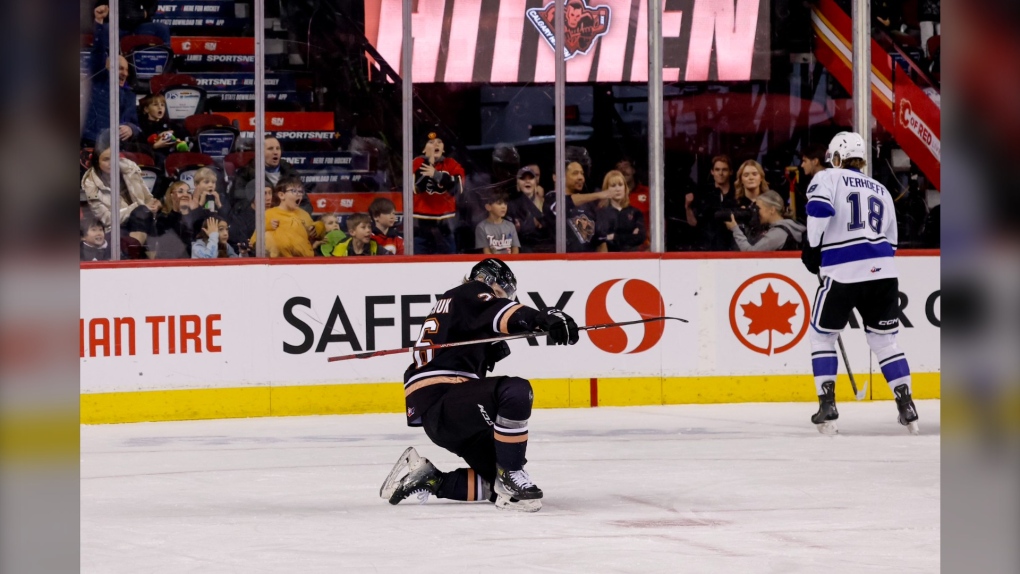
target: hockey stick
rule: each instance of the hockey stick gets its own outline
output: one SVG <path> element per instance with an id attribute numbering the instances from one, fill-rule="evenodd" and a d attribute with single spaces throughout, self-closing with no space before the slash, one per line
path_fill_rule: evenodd
<path id="1" fill-rule="evenodd" d="M 867 389 L 868 381 L 865 381 L 863 388 L 859 391 L 858 391 L 855 380 L 854 375 L 850 366 L 846 351 L 840 334 L 837 334 L 837 343 L 842 356 L 843 362 L 847 372 L 853 392 L 857 401 L 861 401 L 865 398 Z M 825 285 L 820 275 L 818 275 L 819 286 Z"/>
<path id="2" fill-rule="evenodd" d="M 526 338 L 532 338 L 549 334 L 543 330 L 529 333 L 521 333 L 474 340 L 437 344 L 426 346 L 364 352 L 327 358 L 328 362 L 333 362 L 354 359 L 360 359 L 404 353 L 410 351 L 419 351 L 440 349 L 477 344 L 482 344 Z M 612 323 L 579 327 L 577 331 L 588 331 L 668 320 L 675 320 L 687 323 L 686 319 L 674 317 L 662 316 L 624 322 Z"/>

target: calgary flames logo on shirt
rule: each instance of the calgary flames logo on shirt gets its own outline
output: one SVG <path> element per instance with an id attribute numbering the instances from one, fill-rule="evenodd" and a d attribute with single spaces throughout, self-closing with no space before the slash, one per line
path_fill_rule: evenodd
<path id="1" fill-rule="evenodd" d="M 611 18 L 611 10 L 609 6 L 588 6 L 586 0 L 565 0 L 565 26 L 564 58 L 568 60 L 579 54 L 584 55 L 588 53 L 598 38 L 608 32 Z M 526 11 L 527 16 L 554 51 L 556 49 L 555 28 L 555 0 L 542 8 L 531 8 Z"/>

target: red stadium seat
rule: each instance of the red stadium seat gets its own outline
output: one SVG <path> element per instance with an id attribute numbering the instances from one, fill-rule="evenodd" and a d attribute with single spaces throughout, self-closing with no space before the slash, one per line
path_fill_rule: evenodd
<path id="1" fill-rule="evenodd" d="M 184 123 L 185 128 L 191 135 L 197 135 L 203 129 L 211 127 L 215 127 L 219 128 L 224 127 L 235 129 L 228 118 L 224 116 L 216 114 L 197 114 L 185 118 Z"/>
<path id="2" fill-rule="evenodd" d="M 216 158 L 223 158 L 232 150 L 240 131 L 231 124 L 231 120 L 224 116 L 215 114 L 199 114 L 190 116 L 184 119 L 185 128 L 192 136 L 193 140 L 197 142 L 199 152 L 211 155 Z"/>
<path id="3" fill-rule="evenodd" d="M 121 156 L 133 162 L 141 167 L 151 167 L 155 166 L 155 161 L 150 155 L 138 152 L 121 152 Z"/>
<path id="4" fill-rule="evenodd" d="M 153 94 L 161 93 L 167 88 L 173 86 L 199 86 L 195 78 L 186 74 L 176 74 L 168 73 L 155 76 L 150 79 L 150 89 Z"/>
<path id="5" fill-rule="evenodd" d="M 163 40 L 156 36 L 146 35 L 129 35 L 121 38 L 121 53 L 127 54 L 139 48 L 145 48 L 159 46 L 164 46 Z"/>
<path id="6" fill-rule="evenodd" d="M 121 43 L 122 54 L 131 63 L 134 68 L 136 79 L 140 81 L 139 89 L 149 91 L 149 87 L 145 83 L 155 76 L 172 71 L 174 64 L 172 48 L 164 44 L 159 37 L 145 35 L 132 35 L 122 38 Z"/>
<path id="7" fill-rule="evenodd" d="M 167 101 L 167 118 L 174 120 L 184 120 L 189 116 L 203 113 L 207 96 L 204 88 L 198 86 L 197 80 L 188 74 L 164 73 L 152 77 L 149 81 L 149 92 L 153 94 L 163 94 Z"/>
<path id="8" fill-rule="evenodd" d="M 245 151 L 243 152 L 236 152 L 228 154 L 224 159 L 223 164 L 224 171 L 228 178 L 232 178 L 238 168 L 249 165 L 254 159 L 256 153 L 249 151 Z"/>
<path id="9" fill-rule="evenodd" d="M 165 168 L 167 176 L 171 178 L 177 178 L 181 172 L 187 169 L 194 169 L 215 166 L 214 158 L 206 154 L 193 152 L 176 152 L 168 155 L 165 161 Z"/>

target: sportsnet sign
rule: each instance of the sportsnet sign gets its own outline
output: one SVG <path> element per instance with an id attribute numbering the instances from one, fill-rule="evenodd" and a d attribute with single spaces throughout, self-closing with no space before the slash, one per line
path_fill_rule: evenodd
<path id="1" fill-rule="evenodd" d="M 340 134 L 334 131 L 334 115 L 329 112 L 266 112 L 265 119 L 265 132 L 281 140 L 326 139 L 338 138 Z M 253 112 L 223 112 L 222 115 L 232 121 L 236 119 L 241 127 L 241 138 L 254 138 L 255 116 Z"/>

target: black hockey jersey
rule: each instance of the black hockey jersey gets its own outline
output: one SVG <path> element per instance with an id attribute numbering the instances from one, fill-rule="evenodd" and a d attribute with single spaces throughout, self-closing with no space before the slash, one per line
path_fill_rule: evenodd
<path id="1" fill-rule="evenodd" d="M 444 293 L 423 323 L 416 346 L 425 346 L 493 337 L 503 334 L 529 332 L 533 330 L 538 311 L 511 300 L 497 297 L 489 286 L 479 281 L 470 281 Z M 421 414 L 454 384 L 471 384 L 472 380 L 483 378 L 486 370 L 485 359 L 487 344 L 476 344 L 443 349 L 418 351 L 412 351 L 413 362 L 403 374 L 408 426 L 420 426 Z"/>

